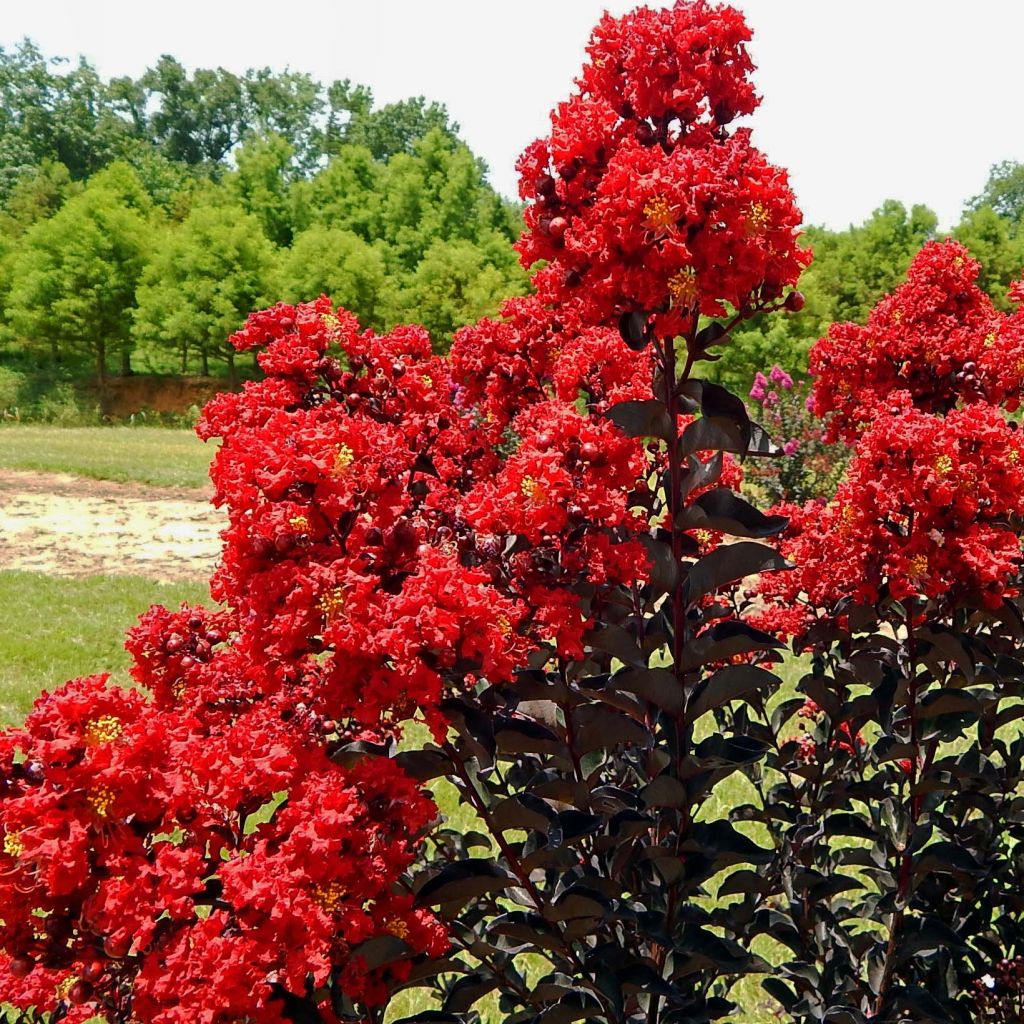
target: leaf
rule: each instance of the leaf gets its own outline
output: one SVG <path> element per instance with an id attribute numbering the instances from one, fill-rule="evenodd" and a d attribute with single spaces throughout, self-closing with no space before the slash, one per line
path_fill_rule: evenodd
<path id="1" fill-rule="evenodd" d="M 671 442 L 673 436 L 672 422 L 665 404 L 657 399 L 623 401 L 609 408 L 605 415 L 629 436 L 636 438 L 657 437 Z"/>
<path id="2" fill-rule="evenodd" d="M 504 715 L 495 718 L 494 733 L 498 749 L 506 753 L 536 753 L 562 755 L 567 753 L 564 743 L 551 729 L 533 719 Z"/>
<path id="3" fill-rule="evenodd" d="M 718 867 L 737 863 L 756 864 L 770 863 L 773 856 L 772 851 L 761 847 L 727 821 L 718 820 L 709 822 L 698 822 L 691 825 L 690 836 L 681 846 L 681 850 L 699 852 L 710 858 Z"/>
<path id="4" fill-rule="evenodd" d="M 394 759 L 402 769 L 405 774 L 421 782 L 425 782 L 454 773 L 454 769 L 451 761 L 440 749 L 431 747 L 420 750 L 403 751 L 397 754 Z"/>
<path id="5" fill-rule="evenodd" d="M 973 682 L 975 675 L 975 663 L 973 658 L 966 647 L 956 635 L 949 631 L 934 627 L 923 634 L 923 638 L 932 644 L 941 659 L 947 662 L 955 664 L 960 668 L 968 682 Z"/>
<path id="6" fill-rule="evenodd" d="M 373 938 L 359 945 L 352 950 L 353 955 L 358 955 L 365 961 L 368 970 L 373 970 L 384 965 L 401 959 L 410 955 L 412 951 L 408 944 L 395 936 L 388 934 L 384 934 Z"/>
<path id="7" fill-rule="evenodd" d="M 688 705 L 691 720 L 695 720 L 707 712 L 754 691 L 773 688 L 781 682 L 774 674 L 756 666 L 742 664 L 727 666 L 720 669 L 695 689 Z"/>
<path id="8" fill-rule="evenodd" d="M 767 516 L 727 488 L 717 488 L 699 496 L 695 501 L 681 512 L 676 523 L 681 529 L 696 529 L 701 528 L 715 530 L 737 537 L 764 538 L 780 534 L 790 522 L 786 516 Z"/>
<path id="9" fill-rule="evenodd" d="M 690 567 L 685 593 L 688 602 L 693 603 L 706 594 L 712 593 L 725 585 L 759 573 L 792 568 L 791 564 L 776 551 L 768 546 L 747 541 L 734 544 L 722 545 L 705 555 Z"/>
<path id="10" fill-rule="evenodd" d="M 695 752 L 697 757 L 712 766 L 733 766 L 753 763 L 761 758 L 767 750 L 767 745 L 761 742 L 745 736 L 727 737 L 713 734 L 696 745 Z"/>
<path id="11" fill-rule="evenodd" d="M 518 829 L 545 832 L 556 815 L 550 806 L 544 801 L 530 793 L 524 792 L 510 796 L 498 803 L 492 812 L 493 819 L 498 828 L 503 830 Z"/>
<path id="12" fill-rule="evenodd" d="M 650 578 L 651 585 L 659 592 L 664 594 L 671 593 L 678 584 L 679 574 L 679 567 L 672 550 L 671 545 L 660 539 L 649 534 L 644 534 L 639 538 L 646 550 L 649 558 L 651 571 Z"/>
<path id="13" fill-rule="evenodd" d="M 627 668 L 612 675 L 611 685 L 635 694 L 641 698 L 672 714 L 677 714 L 682 711 L 684 704 L 684 695 L 682 687 L 672 672 L 663 668 Z"/>
<path id="14" fill-rule="evenodd" d="M 618 325 L 620 336 L 627 346 L 634 351 L 640 351 L 646 346 L 650 339 L 650 332 L 648 328 L 648 316 L 640 311 L 625 312 L 620 316 Z"/>
<path id="15" fill-rule="evenodd" d="M 684 499 L 691 493 L 717 482 L 720 478 L 722 473 L 724 460 L 723 454 L 719 451 L 706 461 L 697 458 L 693 456 L 688 457 L 682 482 L 681 493 Z"/>
<path id="16" fill-rule="evenodd" d="M 763 895 L 768 891 L 770 883 L 758 873 L 749 869 L 740 869 L 731 873 L 723 882 L 718 891 L 718 899 L 730 895 Z"/>
<path id="17" fill-rule="evenodd" d="M 699 331 L 694 340 L 696 348 L 701 352 L 705 352 L 709 347 L 721 341 L 728 333 L 723 325 L 717 321 L 713 321 Z"/>
<path id="18" fill-rule="evenodd" d="M 947 714 L 980 713 L 980 704 L 976 697 L 965 691 L 953 689 L 941 689 L 927 693 L 920 701 L 920 708 L 923 715 L 929 717 Z"/>
<path id="19" fill-rule="evenodd" d="M 598 650 L 605 651 L 625 664 L 645 668 L 646 662 L 636 638 L 620 626 L 605 623 L 586 634 L 586 639 L 590 646 Z"/>
<path id="20" fill-rule="evenodd" d="M 677 808 L 685 806 L 688 802 L 686 788 L 680 781 L 668 775 L 660 775 L 640 791 L 640 796 L 647 807 L 670 807 Z"/>
<path id="21" fill-rule="evenodd" d="M 691 671 L 708 662 L 725 660 L 737 656 L 761 651 L 778 650 L 785 646 L 778 639 L 740 620 L 727 620 L 713 625 L 685 647 L 680 662 L 680 670 L 686 672 Z"/>
<path id="22" fill-rule="evenodd" d="M 509 888 L 516 884 L 514 879 L 490 860 L 480 859 L 469 859 L 448 864 L 439 873 L 428 880 L 416 893 L 415 901 L 418 906 L 436 906 L 457 901 L 464 904 L 470 900 L 485 894 Z"/>
<path id="23" fill-rule="evenodd" d="M 731 420 L 717 419 L 702 416 L 689 424 L 684 430 L 680 438 L 678 451 L 681 458 L 702 451 L 712 451 L 742 454 L 746 452 L 749 442 L 749 438 L 740 427 Z"/>
<path id="24" fill-rule="evenodd" d="M 518 949 L 525 947 L 556 949 L 561 947 L 563 940 L 559 931 L 542 917 L 531 911 L 520 910 L 510 912 L 495 918 L 487 929 L 488 940 L 509 939 L 519 944 Z M 506 942 L 498 942 L 499 948 L 506 948 L 512 944 Z"/>
<path id="25" fill-rule="evenodd" d="M 536 1018 L 537 1024 L 570 1024 L 575 1021 L 599 1015 L 602 1009 L 601 1004 L 597 1002 L 595 998 L 587 993 L 577 990 L 571 990 L 562 995 L 555 1004 L 547 1008 Z"/>
<path id="26" fill-rule="evenodd" d="M 645 745 L 649 739 L 648 731 L 631 718 L 609 707 L 599 704 L 592 704 L 578 708 L 573 715 L 576 732 L 574 747 L 577 752 L 583 754 L 600 749 L 605 749 L 627 744 Z"/>
<path id="27" fill-rule="evenodd" d="M 448 991 L 442 1005 L 442 1012 L 451 1013 L 462 1013 L 470 1010 L 474 1004 L 494 990 L 499 985 L 499 980 L 493 976 L 489 977 L 479 973 L 473 973 L 457 980 Z"/>

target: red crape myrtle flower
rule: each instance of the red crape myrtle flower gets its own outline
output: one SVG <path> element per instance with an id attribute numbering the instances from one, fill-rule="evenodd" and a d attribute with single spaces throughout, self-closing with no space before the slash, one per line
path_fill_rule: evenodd
<path id="1" fill-rule="evenodd" d="M 582 389 L 603 405 L 614 395 L 639 393 L 636 355 L 608 331 L 560 331 L 534 299 L 510 306 L 508 322 L 484 321 L 460 341 L 451 362 L 432 355 L 426 332 L 408 326 L 377 337 L 325 300 L 255 314 L 233 340 L 239 348 L 268 345 L 258 358 L 267 378 L 210 402 L 199 425 L 201 436 L 224 438 L 212 468 L 217 500 L 229 513 L 224 556 L 212 587 L 240 627 L 240 641 L 260 649 L 278 687 L 301 680 L 311 697 L 310 711 L 353 729 L 394 730 L 418 714 L 442 734 L 446 726 L 436 710 L 445 696 L 480 679 L 509 682 L 537 645 L 549 642 L 565 654 L 580 653 L 589 618 L 578 593 L 581 586 L 603 588 L 644 577 L 647 562 L 637 536 L 648 524 L 632 510 L 631 495 L 649 470 L 643 442 L 577 407 Z M 495 338 L 493 362 L 472 353 L 472 338 Z M 519 412 L 513 412 L 515 386 L 526 392 Z M 570 361 L 560 359 L 556 347 L 576 353 Z"/>
<path id="2" fill-rule="evenodd" d="M 829 437 L 852 441 L 885 406 L 892 391 L 908 391 L 916 408 L 941 415 L 959 404 L 987 403 L 1016 409 L 1024 384 L 1024 313 L 1002 314 L 976 283 L 980 266 L 959 242 L 946 241 L 927 243 L 911 263 L 905 282 L 875 306 L 864 325 L 837 322 L 811 350 L 810 368 L 814 378 L 814 412 L 827 417 Z"/>
<path id="3" fill-rule="evenodd" d="M 989 607 L 999 607 L 1021 565 L 1021 549 L 1011 518 L 1024 514 L 1024 439 L 996 409 L 980 404 L 939 417 L 915 410 L 906 392 L 888 396 L 895 413 L 879 417 L 859 441 L 849 472 L 832 501 L 777 508 L 773 511 L 790 516 L 791 525 L 780 541 L 781 551 L 798 566 L 793 571 L 764 577 L 758 589 L 773 604 L 756 617 L 762 625 L 785 632 L 800 632 L 792 610 L 802 606 L 829 611 L 844 599 L 873 605 L 885 594 L 898 600 L 919 595 L 950 606 L 964 599 L 979 600 Z"/>
<path id="4" fill-rule="evenodd" d="M 155 1024 L 223 1024 L 238 1019 L 285 1022 L 283 992 L 301 998 L 332 976 L 345 993 L 370 1005 L 385 1001 L 388 982 L 402 979 L 408 960 L 372 971 L 360 959 L 359 946 L 378 936 L 400 936 L 410 951 L 439 955 L 448 945 L 442 928 L 395 891 L 395 882 L 412 861 L 423 829 L 437 814 L 433 804 L 392 761 L 364 761 L 346 769 L 331 762 L 317 725 L 286 695 L 249 704 L 234 698 L 230 715 L 206 715 L 190 668 L 180 667 L 181 698 L 173 708 L 135 691 L 108 687 L 105 676 L 83 678 L 39 699 L 23 728 L 4 733 L 0 747 L 3 786 L 0 813 L 0 1001 L 83 1020 L 100 1013 Z"/>
<path id="5" fill-rule="evenodd" d="M 655 313 L 655 328 L 661 336 L 681 333 L 693 324 L 697 313 L 719 316 L 777 299 L 797 278 L 810 257 L 797 243 L 801 218 L 785 173 L 751 145 L 746 128 L 730 134 L 729 124 L 754 110 L 758 102 L 748 77 L 752 67 L 746 48 L 750 33 L 740 13 L 729 7 L 697 2 L 660 10 L 641 8 L 620 19 L 606 17 L 594 31 L 575 95 L 553 111 L 551 136 L 531 144 L 519 161 L 521 197 L 527 201 L 525 233 L 517 246 L 526 267 L 542 259 L 549 264 L 534 277 L 541 298 L 573 308 L 586 323 L 611 324 L 624 312 Z"/>

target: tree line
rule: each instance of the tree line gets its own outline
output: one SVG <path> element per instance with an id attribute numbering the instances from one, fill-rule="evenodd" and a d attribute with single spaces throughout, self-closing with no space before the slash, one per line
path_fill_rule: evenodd
<path id="1" fill-rule="evenodd" d="M 377 107 L 369 89 L 344 79 L 325 84 L 302 72 L 252 69 L 239 76 L 222 68 L 189 70 L 168 55 L 138 78 L 103 79 L 89 62 L 50 59 L 27 40 L 0 56 L 0 366 L 41 374 L 106 376 L 134 372 L 235 374 L 233 351 L 224 341 L 250 311 L 278 300 L 304 301 L 326 292 L 377 330 L 410 321 L 424 323 L 442 349 L 459 326 L 496 310 L 501 298 L 526 291 L 527 279 L 511 246 L 523 226 L 520 208 L 490 188 L 484 163 L 467 148 L 443 105 L 418 97 Z M 723 378 L 740 387 L 775 362 L 800 375 L 810 346 L 833 320 L 862 320 L 878 298 L 897 284 L 920 245 L 939 234 L 936 215 L 925 206 L 886 201 L 865 223 L 837 231 L 812 226 L 806 231 L 816 258 L 801 281 L 807 306 L 799 316 L 754 321 L 737 333 Z M 983 263 L 985 288 L 1006 309 L 1006 287 L 1024 268 L 1024 164 L 999 163 L 952 232 Z"/>
<path id="2" fill-rule="evenodd" d="M 366 325 L 382 329 L 407 320 L 423 322 L 442 343 L 459 326 L 495 309 L 501 297 L 525 291 L 526 280 L 511 246 L 520 229 L 520 209 L 489 187 L 485 165 L 463 143 L 444 106 L 419 97 L 375 108 L 370 89 L 344 81 L 321 84 L 304 73 L 258 69 L 239 76 L 221 68 L 190 71 L 167 55 L 138 79 L 103 79 L 85 59 L 72 66 L 48 59 L 28 40 L 9 52 L 0 48 L 0 339 L 6 361 L 88 369 L 100 378 L 137 369 L 208 374 L 219 365 L 233 375 L 233 351 L 223 342 L 249 311 L 279 299 L 299 301 L 327 292 L 357 313 Z"/>

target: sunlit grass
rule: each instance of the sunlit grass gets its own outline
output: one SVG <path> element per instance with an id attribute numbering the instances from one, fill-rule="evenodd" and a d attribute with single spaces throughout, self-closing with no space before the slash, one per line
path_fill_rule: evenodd
<path id="1" fill-rule="evenodd" d="M 65 427 L 34 425 L 10 425 L 0 428 L 0 468 L 66 473 L 116 482 L 137 482 L 156 486 L 200 488 L 207 485 L 209 463 L 215 449 L 213 445 L 205 445 L 191 430 L 148 427 Z"/>
<path id="2" fill-rule="evenodd" d="M 128 683 L 128 654 L 123 650 L 124 633 L 150 604 L 159 603 L 175 607 L 183 601 L 211 603 L 205 584 L 191 583 L 160 584 L 141 577 L 101 576 L 84 579 L 57 578 L 30 572 L 0 571 L 0 606 L 4 625 L 0 631 L 0 722 L 9 723 L 22 718 L 41 691 L 50 690 L 77 676 L 110 671 L 117 682 Z"/>

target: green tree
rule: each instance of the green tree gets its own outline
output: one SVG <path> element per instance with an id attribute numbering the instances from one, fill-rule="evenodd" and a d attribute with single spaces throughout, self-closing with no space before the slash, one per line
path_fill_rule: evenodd
<path id="1" fill-rule="evenodd" d="M 990 206 L 981 206 L 966 212 L 960 223 L 952 232 L 953 237 L 964 244 L 981 265 L 978 284 L 990 295 L 997 306 L 1005 311 L 1011 308 L 1007 295 L 1008 284 L 1024 276 L 1024 233 L 1015 233 L 1011 222 L 999 214 Z"/>
<path id="2" fill-rule="evenodd" d="M 52 218 L 38 222 L 24 235 L 13 261 L 6 313 L 14 331 L 30 344 L 47 343 L 54 363 L 60 360 L 66 349 L 89 356 L 101 383 L 106 377 L 108 353 L 120 351 L 122 373 L 131 373 L 131 310 L 134 306 L 136 285 L 143 269 L 152 231 L 144 210 L 129 204 L 125 197 L 135 192 L 145 197 L 140 185 L 131 186 L 131 168 L 115 165 L 104 175 L 92 180 L 81 194 L 68 200 Z"/>
<path id="3" fill-rule="evenodd" d="M 388 277 L 381 243 L 371 245 L 350 230 L 315 225 L 297 236 L 290 250 L 283 254 L 281 277 L 282 298 L 291 302 L 309 301 L 323 294 L 356 314 L 363 325 L 379 329 L 383 327 L 383 308 L 387 302 Z"/>
<path id="4" fill-rule="evenodd" d="M 278 246 L 289 246 L 293 236 L 293 212 L 289 194 L 293 175 L 291 169 L 295 148 L 281 135 L 271 134 L 267 136 L 250 136 L 235 154 L 236 170 L 227 177 L 226 183 L 231 195 L 240 206 L 259 220 L 267 237 Z"/>
<path id="5" fill-rule="evenodd" d="M 486 168 L 465 145 L 435 128 L 415 143 L 412 154 L 398 154 L 386 164 L 381 183 L 381 235 L 392 246 L 400 264 L 411 271 L 435 241 L 467 240 L 487 244 L 486 236 L 495 232 L 510 243 L 517 236 L 520 225 L 517 210 L 499 196 L 486 181 Z"/>
<path id="6" fill-rule="evenodd" d="M 235 379 L 235 352 L 225 339 L 241 326 L 248 313 L 277 299 L 276 253 L 256 218 L 236 205 L 204 203 L 194 208 L 181 225 L 167 229 L 156 254 L 146 268 L 138 289 L 133 332 L 138 341 L 158 351 L 176 351 L 182 372 L 187 372 L 190 350 L 198 352 L 202 375 L 208 375 L 210 356 L 225 359 L 233 383 Z"/>
<path id="7" fill-rule="evenodd" d="M 384 169 L 364 146 L 345 146 L 311 181 L 298 181 L 291 191 L 293 223 L 298 231 L 313 224 L 341 228 L 352 232 L 369 242 L 381 236 L 380 214 Z"/>
<path id="8" fill-rule="evenodd" d="M 436 348 L 447 349 L 452 334 L 457 328 L 496 311 L 502 299 L 526 292 L 527 276 L 513 259 L 502 266 L 493 264 L 484 249 L 467 240 L 439 240 L 432 243 L 414 271 L 403 279 L 401 288 L 394 292 L 388 320 L 390 326 L 403 321 L 419 323 L 428 328 Z"/>
<path id="9" fill-rule="evenodd" d="M 151 136 L 170 159 L 196 166 L 213 166 L 222 161 L 241 139 L 249 127 L 245 94 L 241 78 L 224 69 L 197 69 L 191 77 L 182 64 L 170 55 L 162 55 L 154 68 L 148 69 L 141 80 L 148 97 L 158 105 L 147 122 Z"/>
<path id="10" fill-rule="evenodd" d="M 998 215 L 1006 218 L 1016 229 L 1024 219 L 1024 164 L 1013 161 L 1005 161 L 991 166 L 988 180 L 982 192 L 968 201 L 968 210 L 976 210 L 989 205 Z"/>
<path id="11" fill-rule="evenodd" d="M 343 137 L 345 145 L 361 145 L 370 150 L 376 160 L 385 161 L 400 153 L 412 153 L 418 141 L 436 130 L 454 141 L 459 131 L 458 123 L 451 122 L 445 106 L 420 96 L 385 105 L 376 110 L 361 105 L 355 109 L 345 128 Z"/>

